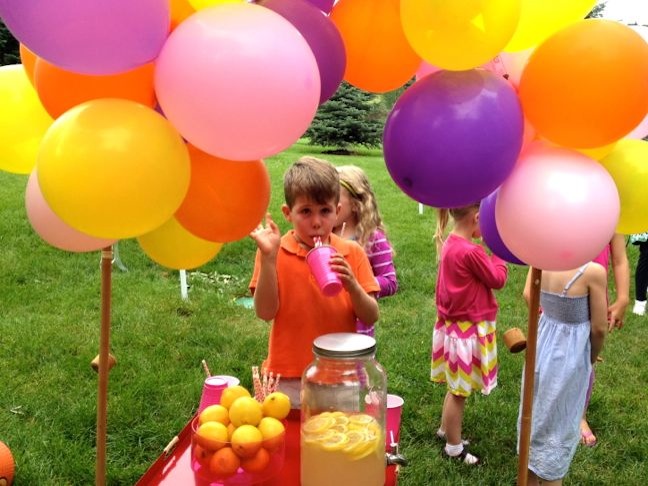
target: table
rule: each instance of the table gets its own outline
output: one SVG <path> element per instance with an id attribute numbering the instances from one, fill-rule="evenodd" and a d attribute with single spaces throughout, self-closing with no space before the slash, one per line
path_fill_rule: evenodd
<path id="1" fill-rule="evenodd" d="M 190 465 L 191 455 L 191 426 L 192 418 L 161 455 L 151 466 L 135 485 L 138 486 L 188 486 L 198 484 Z M 286 443 L 284 467 L 280 476 L 259 484 L 259 486 L 300 486 L 300 410 L 293 410 L 286 419 Z M 386 486 L 396 486 L 398 473 L 397 466 L 390 465 L 386 467 Z"/>

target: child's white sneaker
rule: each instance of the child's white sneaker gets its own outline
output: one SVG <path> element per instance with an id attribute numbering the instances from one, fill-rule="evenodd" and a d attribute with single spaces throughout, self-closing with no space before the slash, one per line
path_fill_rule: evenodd
<path id="1" fill-rule="evenodd" d="M 645 315 L 646 311 L 646 301 L 641 301 L 635 300 L 634 306 L 632 312 L 637 315 Z"/>

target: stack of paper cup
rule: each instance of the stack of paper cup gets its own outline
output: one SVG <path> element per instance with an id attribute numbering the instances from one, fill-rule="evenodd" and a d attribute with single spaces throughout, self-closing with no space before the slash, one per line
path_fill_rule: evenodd
<path id="1" fill-rule="evenodd" d="M 198 412 L 200 412 L 210 405 L 219 404 L 223 390 L 229 386 L 238 385 L 240 382 L 238 378 L 232 376 L 222 375 L 214 375 L 216 376 L 211 376 L 205 379 L 200 403 Z"/>

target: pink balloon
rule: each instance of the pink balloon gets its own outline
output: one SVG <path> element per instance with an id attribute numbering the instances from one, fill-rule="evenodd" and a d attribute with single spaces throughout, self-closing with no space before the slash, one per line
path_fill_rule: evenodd
<path id="1" fill-rule="evenodd" d="M 198 11 L 183 22 L 171 33 L 156 63 L 155 84 L 158 100 L 165 115 L 186 140 L 205 152 L 229 160 L 255 160 L 275 154 L 287 148 L 297 141 L 311 123 L 319 103 L 320 81 L 317 62 L 306 40 L 290 22 L 272 10 L 253 4 L 238 3 L 220 5 Z"/>
<path id="2" fill-rule="evenodd" d="M 521 156 L 513 172 L 500 188 L 496 208 L 496 219 L 501 238 L 513 254 L 526 263 L 537 268 L 556 271 L 573 269 L 596 257 L 613 236 L 620 215 L 620 204 L 618 192 L 612 177 L 599 163 L 580 153 L 560 147 L 551 147 L 537 141 Z"/>
<path id="3" fill-rule="evenodd" d="M 63 222 L 50 208 L 42 195 L 35 169 L 30 175 L 26 189 L 25 198 L 27 217 L 34 231 L 47 243 L 59 249 L 74 252 L 85 252 L 94 251 L 114 244 L 117 240 L 96 238 L 82 233 Z"/>
<path id="4" fill-rule="evenodd" d="M 415 74 L 415 79 L 417 81 L 426 76 L 432 74 L 441 70 L 442 69 L 429 63 L 422 61 L 418 69 Z"/>
<path id="5" fill-rule="evenodd" d="M 501 52 L 497 57 L 497 58 L 501 64 L 502 73 L 507 75 L 507 79 L 517 88 L 519 85 L 522 73 L 534 49 L 533 48 L 515 52 Z"/>

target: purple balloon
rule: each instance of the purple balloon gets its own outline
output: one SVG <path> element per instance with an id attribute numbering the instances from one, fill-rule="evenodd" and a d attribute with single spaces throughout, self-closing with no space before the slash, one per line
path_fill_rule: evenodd
<path id="1" fill-rule="evenodd" d="M 497 197 L 499 189 L 497 189 L 481 201 L 479 212 L 479 225 L 483 240 L 493 253 L 499 257 L 511 263 L 521 265 L 525 265 L 525 263 L 519 259 L 506 247 L 499 234 L 496 223 L 495 208 Z"/>
<path id="2" fill-rule="evenodd" d="M 346 53 L 341 35 L 333 22 L 316 7 L 304 0 L 259 0 L 257 3 L 276 12 L 293 24 L 306 40 L 314 54 L 320 75 L 321 83 L 320 105 L 329 99 L 337 90 L 342 80 L 346 66 Z"/>
<path id="3" fill-rule="evenodd" d="M 328 15 L 331 11 L 335 2 L 335 0 L 307 0 L 308 2 L 312 4 L 318 8 L 323 12 Z"/>
<path id="4" fill-rule="evenodd" d="M 34 53 L 61 68 L 80 73 L 94 75 L 113 74 L 129 70 L 150 62 L 157 57 L 168 35 L 170 21 L 169 0 L 0 0 L 0 16 L 14 36 Z"/>
<path id="5" fill-rule="evenodd" d="M 408 196 L 426 205 L 445 208 L 461 207 L 482 199 L 498 187 L 511 173 L 521 149 L 524 124 L 522 110 L 516 93 L 511 85 L 500 76 L 484 70 L 475 69 L 468 71 L 441 71 L 428 75 L 412 85 L 396 102 L 386 121 L 383 138 L 384 156 L 391 177 Z"/>

